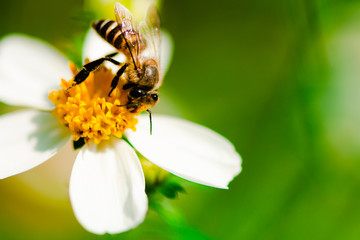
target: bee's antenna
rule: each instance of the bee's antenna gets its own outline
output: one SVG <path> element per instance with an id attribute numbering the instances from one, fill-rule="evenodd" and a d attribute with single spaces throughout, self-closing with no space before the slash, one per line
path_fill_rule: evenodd
<path id="1" fill-rule="evenodd" d="M 152 114 L 150 110 L 149 109 L 145 110 L 149 113 L 150 127 L 150 135 L 152 135 Z"/>

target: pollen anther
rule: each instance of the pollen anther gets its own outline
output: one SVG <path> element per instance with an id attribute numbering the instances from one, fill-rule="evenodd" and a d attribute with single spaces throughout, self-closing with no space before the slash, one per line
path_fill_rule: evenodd
<path id="1" fill-rule="evenodd" d="M 87 144 L 90 140 L 97 144 L 103 140 L 109 139 L 111 135 L 121 138 L 126 129 L 136 130 L 137 117 L 142 111 L 146 110 L 146 106 L 137 108 L 135 112 L 122 105 L 126 104 L 128 100 L 128 90 L 123 90 L 124 79 L 120 79 L 118 87 L 113 90 L 109 98 L 108 94 L 110 90 L 110 85 L 114 75 L 110 69 L 102 66 L 99 70 L 92 72 L 86 80 L 79 85 L 73 86 L 68 90 L 69 87 L 73 85 L 73 78 L 68 81 L 62 79 L 61 84 L 62 89 L 53 91 L 49 95 L 49 99 L 54 103 L 55 107 L 52 112 L 58 119 L 65 126 L 72 132 L 73 140 L 76 141 L 83 138 Z M 70 68 L 76 76 L 76 71 L 73 63 L 70 63 Z"/>

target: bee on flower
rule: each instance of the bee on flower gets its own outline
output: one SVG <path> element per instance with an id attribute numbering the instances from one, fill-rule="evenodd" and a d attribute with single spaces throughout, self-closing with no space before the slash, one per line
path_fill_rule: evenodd
<path id="1" fill-rule="evenodd" d="M 157 92 L 168 64 L 171 51 L 171 40 L 167 34 L 161 35 L 157 17 L 152 9 L 148 15 L 140 33 L 129 10 L 120 4 L 116 4 L 115 10 L 117 21 L 105 21 L 94 24 L 95 28 L 106 41 L 114 43 L 118 38 L 117 52 L 123 56 L 123 62 L 113 59 L 111 52 L 115 50 L 92 30 L 86 38 L 83 55 L 86 60 L 82 69 L 78 69 L 64 57 L 49 45 L 40 40 L 21 35 L 11 35 L 3 38 L 0 44 L 0 100 L 10 105 L 24 107 L 20 110 L 0 116 L 1 143 L 0 178 L 6 178 L 34 168 L 56 154 L 60 154 L 67 142 L 73 141 L 74 149 L 73 156 L 75 160 L 69 184 L 69 197 L 76 217 L 82 226 L 89 231 L 98 234 L 123 232 L 138 226 L 144 219 L 148 209 L 148 199 L 146 193 L 144 171 L 137 152 L 153 163 L 167 171 L 185 179 L 209 186 L 227 189 L 230 182 L 241 170 L 241 159 L 234 147 L 227 139 L 207 128 L 183 119 L 162 115 L 154 114 L 151 127 L 148 117 L 139 114 L 157 103 Z M 19 70 L 18 55 L 27 59 Z M 113 63 L 117 69 L 104 65 L 105 60 Z M 99 49 L 104 51 L 99 57 Z M 153 47 L 150 51 L 145 47 Z M 148 133 L 152 126 L 152 134 Z"/>

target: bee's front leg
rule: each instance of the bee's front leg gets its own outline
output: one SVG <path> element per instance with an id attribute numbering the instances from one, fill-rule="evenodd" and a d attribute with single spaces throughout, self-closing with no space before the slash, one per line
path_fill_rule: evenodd
<path id="1" fill-rule="evenodd" d="M 108 61 L 116 65 L 120 65 L 121 63 L 116 60 L 115 60 L 111 58 L 117 54 L 118 53 L 112 53 L 114 54 L 110 54 L 104 57 L 85 64 L 78 74 L 76 75 L 74 79 L 74 83 L 67 89 L 67 91 L 71 88 L 81 83 L 86 80 L 86 79 L 92 71 L 96 70 L 104 61 Z"/>
<path id="2" fill-rule="evenodd" d="M 111 89 L 108 95 L 110 97 L 111 94 L 113 90 L 117 87 L 120 76 L 123 74 L 128 65 L 126 62 L 117 72 L 111 83 Z"/>

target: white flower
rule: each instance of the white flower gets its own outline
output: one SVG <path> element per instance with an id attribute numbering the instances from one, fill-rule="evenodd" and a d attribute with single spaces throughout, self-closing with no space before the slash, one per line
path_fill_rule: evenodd
<path id="1" fill-rule="evenodd" d="M 40 164 L 61 151 L 63 146 L 71 139 L 71 133 L 49 112 L 54 107 L 47 98 L 51 90 L 57 89 L 61 78 L 70 79 L 72 75 L 68 67 L 68 61 L 52 47 L 42 41 L 22 35 L 11 35 L 0 41 L 0 100 L 10 105 L 26 107 L 21 110 L 0 116 L 0 131 L 2 136 L 0 140 L 0 179 L 26 171 Z M 144 220 L 148 207 L 148 201 L 145 192 L 145 183 L 144 174 L 139 159 L 134 150 L 125 140 L 113 138 L 104 144 L 90 143 L 74 153 L 75 161 L 70 179 L 69 192 L 71 203 L 76 217 L 82 226 L 95 234 L 118 233 L 134 228 Z M 241 159 L 231 143 L 223 137 L 207 128 L 182 119 L 153 114 L 153 135 L 149 134 L 148 116 L 139 116 L 139 122 L 136 126 L 137 131 L 126 130 L 125 135 L 136 150 L 155 164 L 168 171 L 188 180 L 202 184 L 219 188 L 227 188 L 228 184 L 241 170 Z M 84 47 L 84 56 L 95 59 L 113 51 L 110 46 L 95 35 L 90 34 Z M 169 62 L 171 50 L 165 49 L 163 59 L 165 63 Z M 165 48 L 169 46 L 169 40 L 165 40 Z"/>

